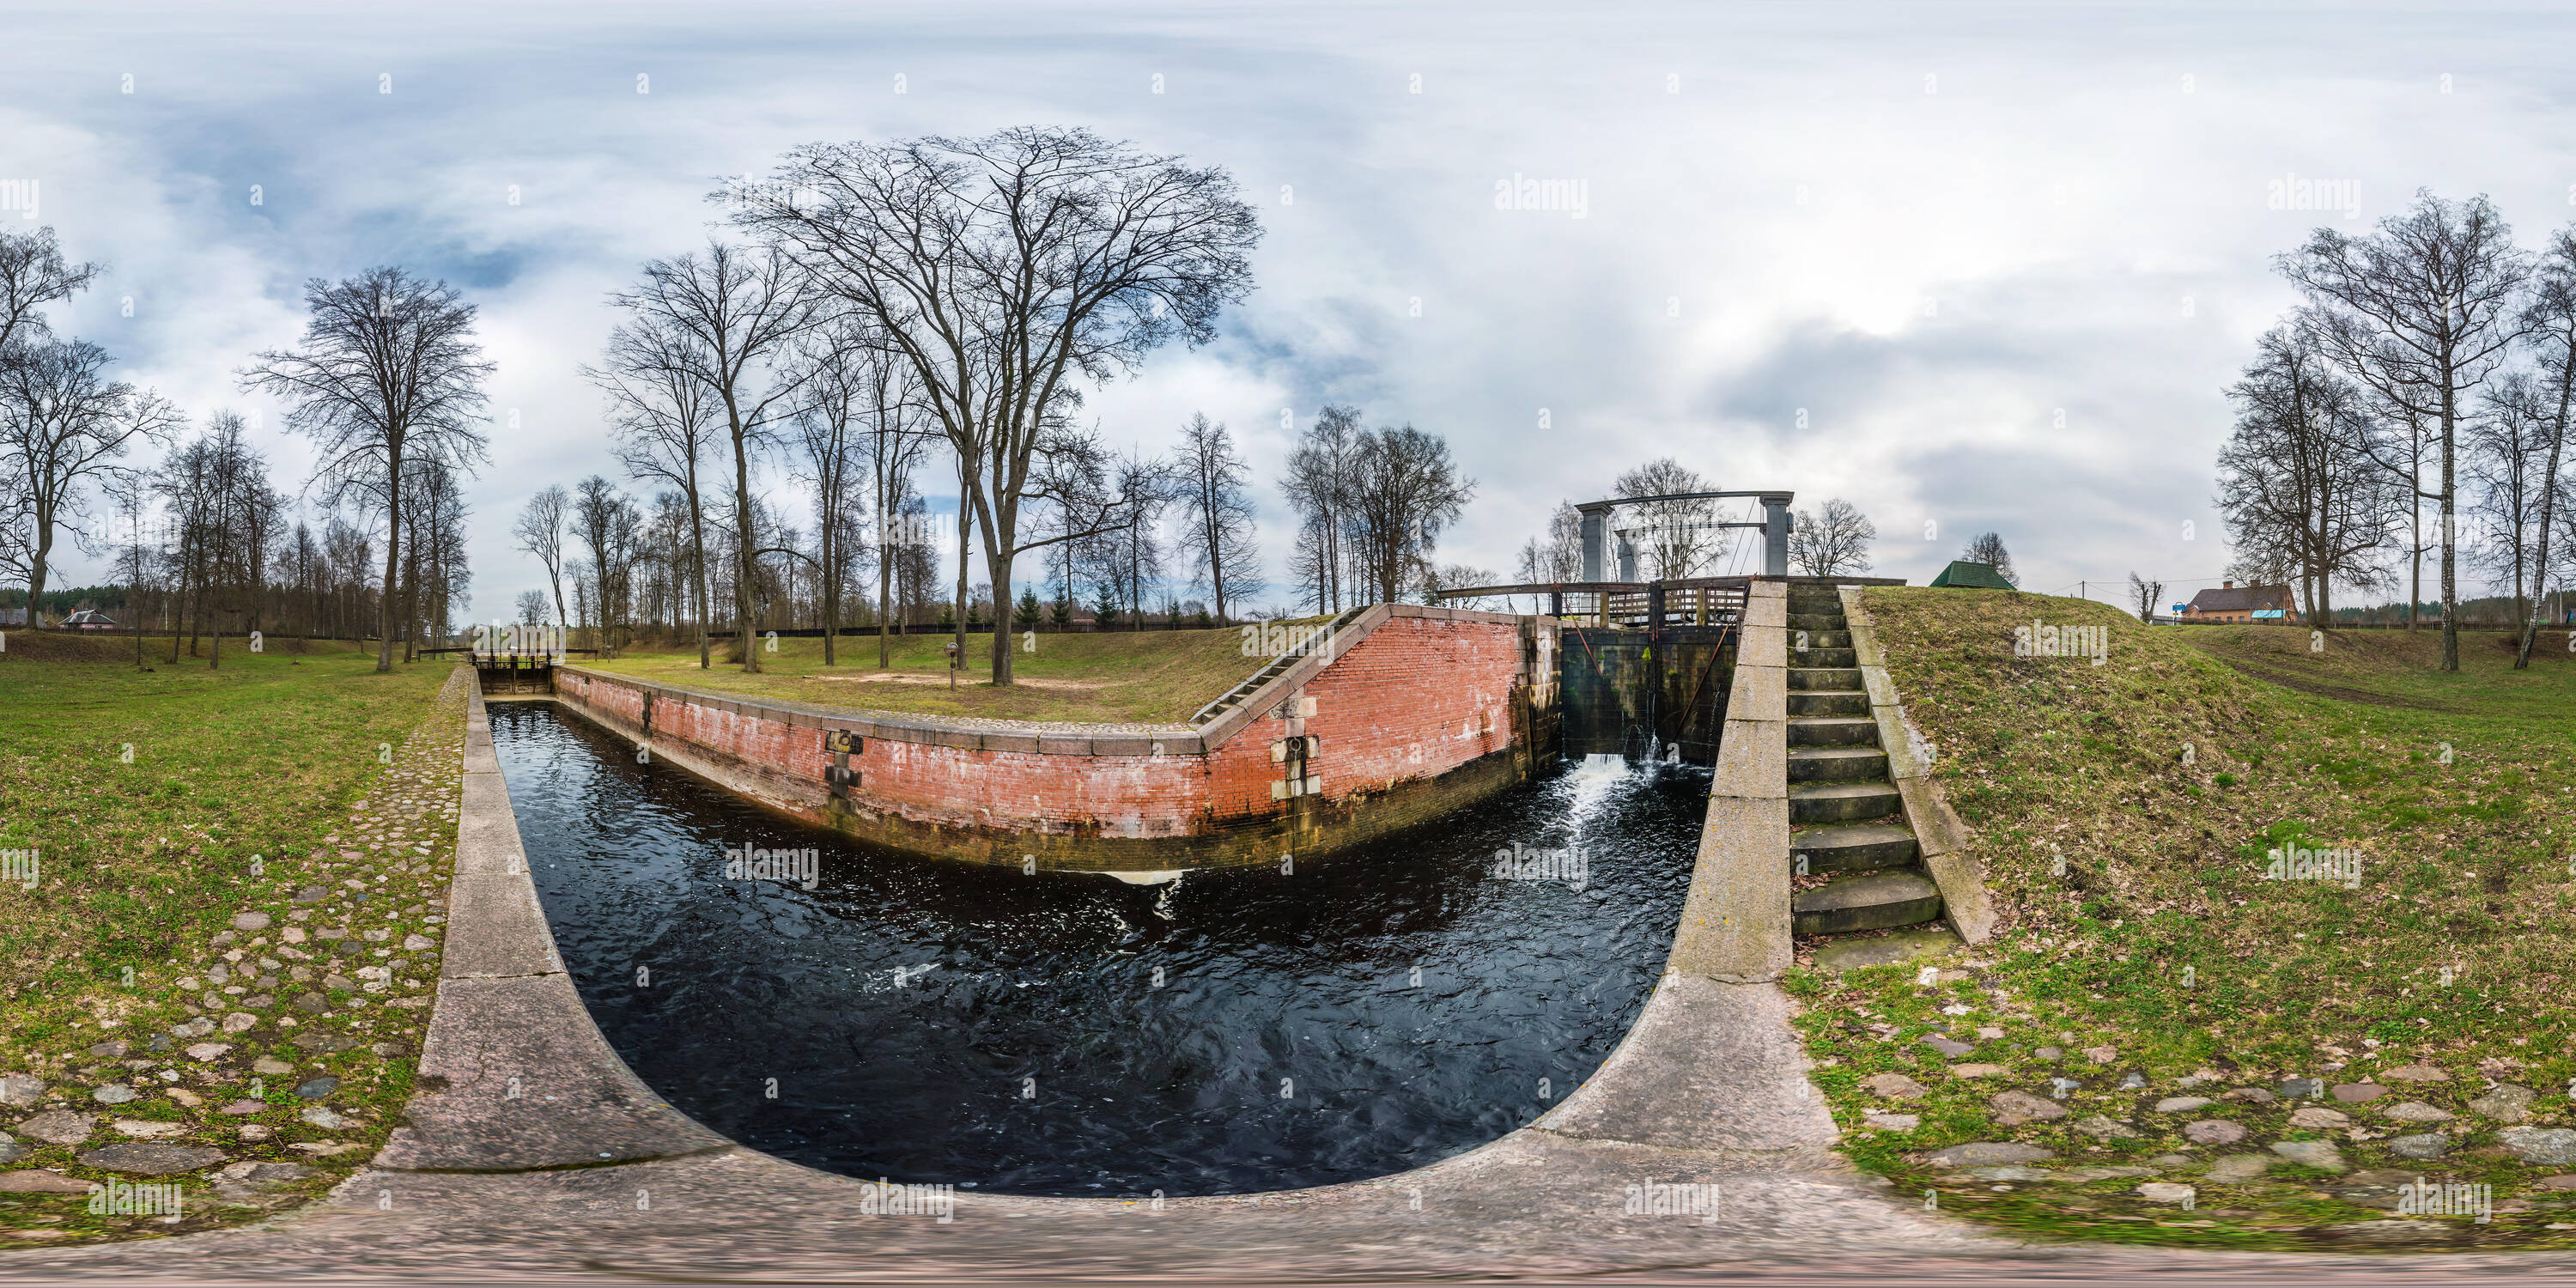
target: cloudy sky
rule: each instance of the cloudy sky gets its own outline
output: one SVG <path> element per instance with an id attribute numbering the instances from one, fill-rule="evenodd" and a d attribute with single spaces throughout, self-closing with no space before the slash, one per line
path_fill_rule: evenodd
<path id="1" fill-rule="evenodd" d="M 1621 469 L 1668 454 L 1722 485 L 1851 498 L 1878 524 L 1877 572 L 1924 581 L 1981 529 L 2004 534 L 2031 589 L 2106 592 L 2133 568 L 2183 589 L 2219 578 L 2228 558 L 2209 499 L 2229 380 L 2292 297 L 2269 263 L 2320 221 L 2358 228 L 2402 207 L 2416 189 L 2494 196 L 2527 246 L 2576 214 L 2571 12 L 2534 6 L 2096 5 L 1191 5 L 757 4 L 115 5 L 14 0 L 0 20 L 0 180 L 36 180 L 35 220 L 113 274 L 53 317 L 200 416 L 224 407 L 280 413 L 234 385 L 248 353 L 295 339 L 301 281 L 393 262 L 466 288 L 495 362 L 491 463 L 470 487 L 477 612 L 495 615 L 542 575 L 505 535 L 530 490 L 614 469 L 598 397 L 578 376 L 613 321 L 602 300 L 648 258 L 684 252 L 707 234 L 707 190 L 801 142 L 978 133 L 1017 123 L 1067 123 L 1230 169 L 1265 222 L 1254 293 L 1202 350 L 1166 349 L 1088 403 L 1110 441 L 1160 449 L 1196 410 L 1232 425 L 1254 464 L 1270 568 L 1284 565 L 1289 523 L 1274 484 L 1291 437 L 1328 400 L 1445 435 L 1480 488 L 1441 557 L 1504 572 L 1556 502 L 1604 496 Z M 1498 180 L 1578 181 L 1581 211 L 1496 209 Z M 304 483 L 311 451 L 273 429 L 264 440 L 283 488 Z M 2277 209 L 2291 180 L 2328 180 L 2326 209 Z M 65 585 L 104 577 L 75 549 Z"/>

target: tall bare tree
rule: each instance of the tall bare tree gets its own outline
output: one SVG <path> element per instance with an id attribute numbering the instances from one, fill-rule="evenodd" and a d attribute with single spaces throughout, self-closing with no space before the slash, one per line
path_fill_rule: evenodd
<path id="1" fill-rule="evenodd" d="M 562 580 L 568 519 L 571 507 L 571 498 L 560 485 L 552 485 L 531 496 L 514 522 L 512 532 L 517 548 L 539 559 L 547 570 L 553 597 L 555 621 L 569 628 L 571 624 L 565 605 Z"/>
<path id="2" fill-rule="evenodd" d="M 1197 576 L 1211 591 L 1219 624 L 1229 621 L 1229 595 L 1239 604 L 1243 593 L 1259 585 L 1258 555 L 1253 545 L 1254 511 L 1245 486 L 1249 471 L 1224 424 L 1196 412 L 1183 428 L 1181 446 L 1173 461 L 1173 476 L 1182 509 L 1181 550 L 1192 558 Z"/>
<path id="3" fill-rule="evenodd" d="M 2297 574 L 2311 627 L 2331 625 L 2333 588 L 2338 582 L 2358 588 L 2377 587 L 2387 579 L 2380 562 L 2398 518 L 2400 482 L 2368 457 L 2371 424 L 2360 389 L 2342 378 L 2301 327 L 2283 326 L 2263 335 L 2255 360 L 2228 392 L 2240 415 L 2219 456 L 2219 506 L 2240 560 Z"/>
<path id="4" fill-rule="evenodd" d="M 1247 293 L 1258 221 L 1223 168 L 1186 166 L 1178 157 L 1143 154 L 1080 129 L 1018 126 L 976 139 L 930 138 L 888 145 L 815 144 L 789 152 L 768 183 L 737 182 L 717 196 L 733 205 L 736 222 L 785 248 L 825 292 L 872 322 L 912 362 L 928 412 L 969 468 L 969 491 L 998 606 L 1010 603 L 1013 561 L 1037 543 L 1023 539 L 1021 511 L 1050 418 L 1072 404 L 1081 381 L 1101 381 L 1135 368 L 1149 351 L 1175 338 L 1194 345 L 1212 338 L 1218 312 Z M 1013 654 L 1007 632 L 993 632 L 992 680 L 1008 686 Z"/>
<path id="5" fill-rule="evenodd" d="M 2438 429 L 2441 569 L 2444 621 L 2441 670 L 2458 671 L 2457 569 L 2458 429 L 2466 399 L 2506 357 L 2522 326 L 2518 295 L 2529 267 L 2500 214 L 2484 195 L 2454 203 L 2420 190 L 2411 209 L 2381 221 L 2374 233 L 2358 236 L 2321 226 L 2301 249 L 2278 257 L 2278 268 L 2310 301 L 2306 325 L 2336 362 L 2383 399 Z"/>
<path id="6" fill-rule="evenodd" d="M 1654 501 L 1623 508 L 1623 513 L 1632 514 L 1644 540 L 1641 548 L 1650 566 L 1649 580 L 1690 579 L 1721 554 L 1729 531 L 1712 526 L 1717 520 L 1717 501 L 1710 499 Z M 1614 496 L 1631 498 L 1694 493 L 1714 490 L 1708 480 L 1668 456 L 1622 473 L 1614 482 Z"/>
<path id="7" fill-rule="evenodd" d="M 1360 409 L 1346 404 L 1326 404 L 1292 451 L 1281 487 L 1301 521 L 1293 573 L 1300 581 L 1311 581 L 1310 601 L 1317 612 L 1340 613 L 1351 564 L 1345 546 L 1348 524 L 1348 490 L 1359 437 L 1364 428 Z"/>
<path id="8" fill-rule="evenodd" d="M 723 400 L 705 378 L 712 367 L 694 331 L 649 314 L 613 328 L 602 366 L 583 373 L 609 397 L 615 445 L 621 463 L 632 478 L 664 481 L 677 489 L 688 511 L 688 582 L 694 596 L 695 632 L 701 670 L 711 668 L 709 571 L 705 548 L 706 517 L 701 468 L 737 421 L 719 418 Z"/>
<path id="9" fill-rule="evenodd" d="M 36 624 L 58 526 L 69 526 L 79 541 L 88 540 L 76 523 L 86 515 L 86 494 L 91 484 L 107 480 L 135 441 L 167 442 L 183 420 L 174 407 L 158 395 L 108 377 L 111 356 L 87 341 L 43 339 L 16 345 L 0 363 L 0 459 L 5 473 L 26 496 L 25 570 L 31 626 Z"/>
<path id="10" fill-rule="evenodd" d="M 1425 582 L 1439 534 L 1458 517 L 1475 492 L 1476 481 L 1460 476 L 1443 438 L 1406 426 L 1363 431 L 1355 454 L 1349 498 L 1349 514 L 1353 540 L 1376 602 L 1401 602 L 1409 591 Z"/>
<path id="11" fill-rule="evenodd" d="M 753 646 L 753 570 L 759 545 L 753 526 L 754 505 L 749 482 L 752 459 L 771 442 L 778 424 L 795 408 L 799 376 L 789 359 L 792 345 L 822 318 L 818 299 L 802 287 L 796 267 L 773 246 L 744 247 L 711 237 L 704 253 L 647 263 L 639 286 L 610 297 L 651 339 L 655 357 L 708 400 L 710 413 L 720 410 L 733 464 L 734 590 L 738 654 L 744 671 L 760 671 L 759 653 Z M 663 452 L 677 466 L 685 459 L 665 448 Z"/>
<path id="12" fill-rule="evenodd" d="M 888 375 L 888 356 L 863 329 L 845 326 L 816 333 L 800 360 L 810 369 L 804 381 L 807 396 L 795 414 L 790 436 L 802 478 L 812 486 L 816 516 L 816 568 L 824 629 L 824 665 L 836 665 L 835 637 L 841 618 L 841 588 L 847 583 L 849 566 L 860 552 L 850 547 L 850 538 L 867 512 L 865 479 L 883 379 Z"/>
<path id="13" fill-rule="evenodd" d="M 2553 531 L 2564 508 L 2562 461 L 2570 426 L 2571 400 L 2576 400 L 2576 224 L 2553 233 L 2539 260 L 2522 322 L 2535 349 L 2547 451 L 2542 475 L 2533 589 L 2534 611 L 2522 619 L 2516 659 L 2516 669 L 2527 668 L 2535 646 L 2539 615 L 2547 597 L 2546 580 L 2551 569 Z"/>
<path id="14" fill-rule="evenodd" d="M 401 493 L 409 460 L 426 458 L 462 470 L 484 459 L 485 437 L 475 428 L 485 401 L 483 383 L 494 370 L 474 339 L 475 308 L 445 282 L 423 280 L 398 267 L 378 267 L 335 283 L 314 277 L 304 287 L 309 322 L 297 348 L 261 352 L 238 374 L 244 389 L 269 393 L 289 403 L 288 425 L 314 439 L 322 456 L 316 472 L 335 506 L 354 498 L 386 515 L 385 581 L 379 604 L 379 673 L 391 671 L 395 588 L 400 570 Z"/>
<path id="15" fill-rule="evenodd" d="M 1870 569 L 1869 544 L 1878 537 L 1873 523 L 1849 501 L 1831 497 L 1817 513 L 1798 511 L 1789 538 L 1790 555 L 1806 575 L 1828 577 L 1865 573 Z"/>

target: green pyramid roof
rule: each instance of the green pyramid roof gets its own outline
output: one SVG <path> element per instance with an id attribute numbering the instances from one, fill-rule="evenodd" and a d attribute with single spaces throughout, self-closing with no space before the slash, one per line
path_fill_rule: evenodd
<path id="1" fill-rule="evenodd" d="M 1961 560 L 1950 563 L 1945 570 L 1931 581 L 1930 585 L 1936 587 L 2014 589 L 2013 585 L 1999 574 L 1992 565 Z"/>

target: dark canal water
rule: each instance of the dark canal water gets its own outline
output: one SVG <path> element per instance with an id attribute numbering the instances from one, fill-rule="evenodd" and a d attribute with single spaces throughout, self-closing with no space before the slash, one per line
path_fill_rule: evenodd
<path id="1" fill-rule="evenodd" d="M 996 1192 L 1090 1196 L 1223 1194 L 1334 1183 L 1416 1167 L 1478 1146 L 1531 1121 L 1594 1071 L 1628 1029 L 1661 967 L 1687 886 L 1709 780 L 1705 769 L 1661 765 L 1604 777 L 1570 770 L 1400 837 L 1322 862 L 1193 874 L 1165 886 L 911 858 L 770 816 L 673 767 L 637 765 L 628 744 L 548 705 L 494 703 L 491 726 L 544 907 L 589 1010 L 622 1057 L 674 1106 L 738 1141 L 823 1170 Z M 726 878 L 725 850 L 819 850 L 817 884 Z M 1495 876 L 1496 852 L 1517 846 L 1528 880 Z M 1580 889 L 1563 857 L 1531 853 L 1581 848 Z"/>

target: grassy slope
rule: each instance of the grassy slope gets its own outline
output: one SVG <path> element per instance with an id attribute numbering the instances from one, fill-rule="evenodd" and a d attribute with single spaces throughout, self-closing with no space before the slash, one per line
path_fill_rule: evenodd
<path id="1" fill-rule="evenodd" d="M 228 639 L 221 668 L 209 670 L 202 658 L 169 664 L 166 640 L 141 673 L 113 642 L 13 634 L 0 658 L 0 849 L 37 848 L 44 881 L 36 892 L 0 884 L 0 980 L 16 991 L 80 990 L 117 978 L 120 967 L 164 964 L 176 944 L 221 930 L 254 852 L 274 857 L 309 849 L 346 816 L 346 807 L 378 769 L 379 744 L 401 741 L 451 668 L 423 663 L 377 677 L 372 655 L 318 643 L 310 654 L 249 653 Z M 14 1001 L 0 1024 L 23 1013 Z"/>
<path id="2" fill-rule="evenodd" d="M 102 1113 L 85 1088 L 128 1071 L 80 1052 L 103 1036 L 96 1021 L 117 1016 L 136 1043 L 180 1017 L 166 998 L 180 975 L 203 967 L 209 942 L 243 905 L 281 901 L 295 886 L 300 856 L 346 825 L 352 805 L 386 774 L 379 752 L 417 727 L 452 668 L 430 662 L 375 676 L 372 655 L 317 643 L 311 652 L 250 654 L 228 640 L 219 671 L 194 658 L 170 665 L 165 640 L 145 673 L 132 667 L 132 643 L 11 633 L 0 656 L 0 849 L 38 849 L 42 880 L 35 890 L 0 883 L 0 1074 L 35 1072 L 84 1112 Z M 0 1194 L 0 1243 L 24 1227 L 57 1235 L 167 1233 L 260 1215 L 192 1201 L 187 1227 L 160 1226 L 149 1218 L 83 1217 L 77 1197 Z M 367 1110 L 373 1123 L 393 1121 L 409 1087 L 409 1060 L 387 1061 L 381 1080 L 352 1079 L 337 1105 Z M 178 1106 L 146 1097 L 112 1112 L 126 1118 L 184 1118 Z M 12 1168 L 69 1164 L 71 1151 L 42 1146 Z M 271 1079 L 270 1099 L 290 1106 L 289 1079 Z M 34 1109 L 0 1111 L 11 1126 Z M 103 1128 L 89 1148 L 120 1138 Z M 293 1126 L 264 1150 L 299 1136 Z M 208 1097 L 240 1092 L 199 1086 Z M 307 1060 L 281 1044 L 275 1054 Z"/>
<path id="3" fill-rule="evenodd" d="M 1179 723 L 1269 660 L 1245 655 L 1239 629 L 1026 635 L 1013 663 L 1014 678 L 1041 682 L 998 690 L 989 683 L 989 634 L 969 636 L 966 667 L 954 692 L 948 688 L 944 635 L 896 636 L 891 674 L 935 678 L 936 684 L 878 681 L 876 637 L 838 640 L 835 667 L 823 667 L 821 639 L 781 638 L 776 653 L 762 653 L 763 673 L 751 675 L 724 661 L 727 646 L 718 642 L 713 668 L 699 670 L 695 650 L 632 650 L 599 668 L 678 685 L 850 709 L 989 718 L 1107 723 Z"/>
<path id="4" fill-rule="evenodd" d="M 1998 1189 L 1922 1170 L 1905 1153 L 1973 1140 L 2028 1140 L 2084 1164 L 2259 1151 L 2273 1141 L 2332 1139 L 2354 1168 L 2403 1166 L 2496 1183 L 2500 1202 L 2551 1170 L 2476 1154 L 2497 1127 L 2464 1107 L 2496 1079 L 2538 1089 L 2533 1123 L 2569 1123 L 2571 938 L 2570 784 L 2576 784 L 2576 743 L 2562 713 L 2576 709 L 2576 668 L 2560 635 L 2532 672 L 2516 675 L 2494 637 L 2469 636 L 2462 675 L 2427 673 L 2431 641 L 2372 631 L 2329 637 L 2318 654 L 2304 629 L 2145 627 L 2108 606 L 2038 595 L 1875 589 L 1868 600 L 1912 718 L 1940 750 L 1936 770 L 1966 822 L 2007 921 L 1999 937 L 1930 989 L 1901 967 L 1792 981 L 1815 1004 L 1803 1020 L 1840 1121 L 1857 1128 L 1862 1107 L 1921 1110 L 1914 1132 L 1854 1132 L 1849 1145 L 1866 1166 L 1949 1192 L 1941 1202 L 2036 1232 L 2248 1246 L 2295 1246 L 2317 1226 L 2387 1215 L 2325 1198 L 2328 1174 L 2283 1166 L 2266 1183 L 2226 1188 L 2169 1167 L 2167 1178 L 2201 1185 L 2200 1212 L 2185 1215 L 2124 1193 L 2138 1180 Z M 2450 1070 L 2454 1079 L 2343 1107 L 2357 1130 L 2293 1128 L 2285 1104 L 2220 1103 L 2185 1115 L 2152 1112 L 2186 1074 L 2219 1074 L 2196 1095 L 2306 1076 L 2351 1083 L 2415 1062 Z M 2382 1110 L 2407 1098 L 2449 1109 L 2458 1152 L 2437 1165 L 2390 1159 L 2384 1138 L 2424 1129 L 2385 1122 Z M 2011 628 L 2032 622 L 2110 627 L 2109 664 L 2012 656 Z M 2266 851 L 2289 841 L 2363 852 L 2361 883 L 2262 880 Z M 2046 1095 L 2055 1076 L 2080 1079 L 2065 1120 L 2008 1129 L 1993 1123 L 1990 1097 L 2009 1088 Z M 1936 1030 L 1978 1046 L 1968 1060 L 2006 1065 L 2003 1078 L 1957 1079 L 1919 1038 Z M 2179 1128 L 2196 1117 L 2234 1118 L 2251 1133 L 2241 1146 L 2190 1147 Z M 1908 1072 L 1931 1090 L 1901 1106 L 1858 1085 L 1880 1071 Z M 2558 1242 L 2547 1208 L 2479 1232 Z M 2066 1126 L 2103 1113 L 2141 1134 L 2103 1144 Z M 2214 653 L 2274 675 L 2370 702 L 2325 697 L 2251 679 Z M 2099 1064 L 2079 1052 L 2105 1045 L 2117 1053 Z"/>

